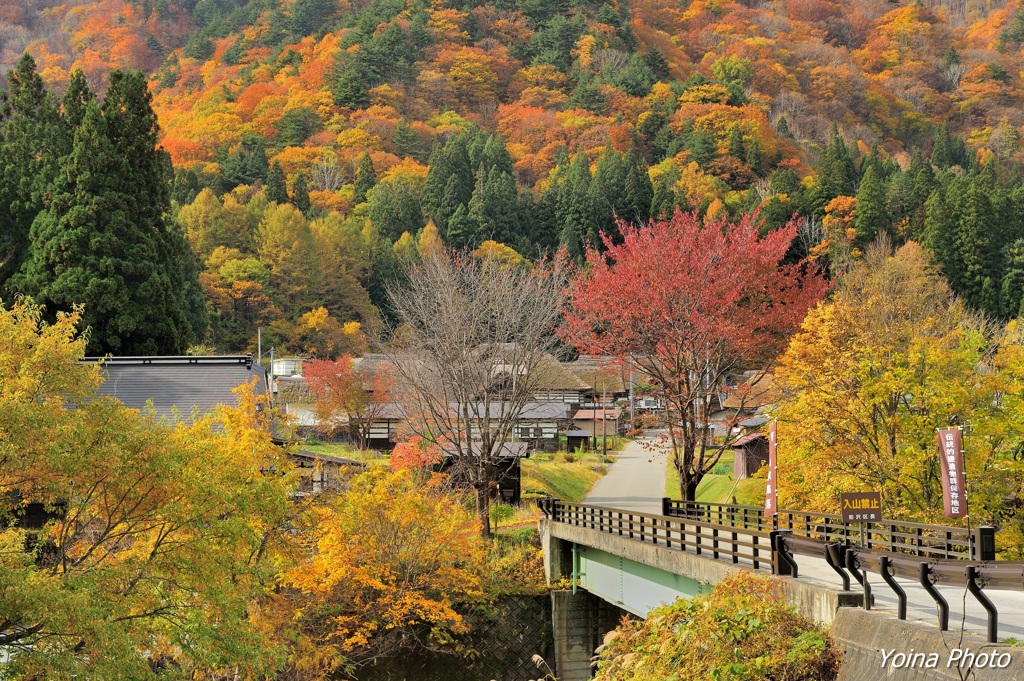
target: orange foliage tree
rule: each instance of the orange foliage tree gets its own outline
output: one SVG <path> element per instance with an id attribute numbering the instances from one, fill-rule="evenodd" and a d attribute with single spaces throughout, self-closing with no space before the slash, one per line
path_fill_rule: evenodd
<path id="1" fill-rule="evenodd" d="M 314 410 L 319 421 L 331 433 L 345 427 L 363 450 L 367 449 L 372 424 L 380 419 L 392 396 L 394 381 L 388 365 L 377 366 L 372 369 L 360 369 L 352 355 L 344 355 L 335 361 L 317 360 L 305 365 L 303 372 L 314 400 Z"/>
<path id="2" fill-rule="evenodd" d="M 310 561 L 287 572 L 282 582 L 295 592 L 293 620 L 322 652 L 316 659 L 327 660 L 326 667 L 357 666 L 402 651 L 449 648 L 454 636 L 469 630 L 458 609 L 483 597 L 482 578 L 486 564 L 486 545 L 479 536 L 476 519 L 456 495 L 446 493 L 434 482 L 421 483 L 407 471 L 394 472 L 377 467 L 354 479 L 350 490 L 312 511 L 308 520 L 315 552 Z"/>

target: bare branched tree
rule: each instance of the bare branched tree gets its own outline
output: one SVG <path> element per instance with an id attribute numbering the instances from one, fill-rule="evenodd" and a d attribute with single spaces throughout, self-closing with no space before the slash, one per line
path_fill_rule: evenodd
<path id="1" fill-rule="evenodd" d="M 511 267 L 490 259 L 481 260 L 467 254 L 440 253 L 427 259 L 409 274 L 405 285 L 391 287 L 388 292 L 398 323 L 385 350 L 394 368 L 398 391 L 406 405 L 411 431 L 438 446 L 452 459 L 452 476 L 464 481 L 474 490 L 483 536 L 490 536 L 489 512 L 490 498 L 502 454 L 525 405 L 531 401 L 558 345 L 555 330 L 560 321 L 566 286 L 566 270 L 558 261 Z"/>
<path id="2" fill-rule="evenodd" d="M 321 156 L 313 166 L 311 172 L 311 178 L 314 189 L 333 192 L 338 190 L 344 183 L 344 172 L 335 155 L 330 152 Z"/>

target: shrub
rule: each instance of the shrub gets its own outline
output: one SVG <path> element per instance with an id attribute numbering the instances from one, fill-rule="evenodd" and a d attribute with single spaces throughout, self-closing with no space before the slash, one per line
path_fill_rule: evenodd
<path id="1" fill-rule="evenodd" d="M 784 602 L 778 583 L 744 572 L 721 581 L 710 593 L 655 609 L 646 621 L 625 622 L 607 636 L 601 649 L 596 681 L 632 681 L 642 679 L 662 679 L 672 681 L 835 681 L 839 670 L 840 654 L 825 631 L 803 617 Z"/>

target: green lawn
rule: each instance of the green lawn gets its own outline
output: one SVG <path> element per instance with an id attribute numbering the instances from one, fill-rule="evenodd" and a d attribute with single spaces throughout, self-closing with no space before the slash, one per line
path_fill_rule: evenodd
<path id="1" fill-rule="evenodd" d="M 697 489 L 697 501 L 717 503 L 732 503 L 734 498 L 736 504 L 760 506 L 764 503 L 765 482 L 764 478 L 752 478 L 736 481 L 732 477 L 733 463 L 733 451 L 726 451 L 722 456 L 715 470 L 720 472 L 706 475 Z M 674 499 L 681 499 L 679 482 L 670 458 L 668 458 L 665 495 Z"/>
<path id="2" fill-rule="evenodd" d="M 586 453 L 581 457 L 574 455 L 575 461 L 566 462 L 563 452 L 556 455 L 538 453 L 521 461 L 522 489 L 524 495 L 545 493 L 569 502 L 579 502 L 585 497 L 595 482 L 607 473 L 607 465 L 602 459 L 600 454 Z"/>

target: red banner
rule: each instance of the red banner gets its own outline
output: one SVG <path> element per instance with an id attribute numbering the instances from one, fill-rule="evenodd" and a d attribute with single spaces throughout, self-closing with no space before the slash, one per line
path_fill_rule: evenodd
<path id="1" fill-rule="evenodd" d="M 940 478 L 942 483 L 945 515 L 952 518 L 964 517 L 968 515 L 968 510 L 962 447 L 962 435 L 959 428 L 938 429 L 938 434 L 940 450 Z"/>
<path id="2" fill-rule="evenodd" d="M 769 458 L 766 489 L 766 498 L 765 503 L 764 516 L 768 517 L 776 515 L 777 511 L 777 454 L 776 450 L 777 434 L 777 420 L 771 420 L 769 427 Z"/>

